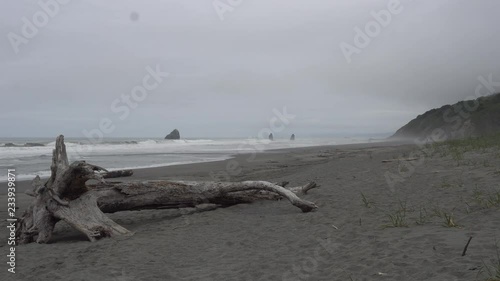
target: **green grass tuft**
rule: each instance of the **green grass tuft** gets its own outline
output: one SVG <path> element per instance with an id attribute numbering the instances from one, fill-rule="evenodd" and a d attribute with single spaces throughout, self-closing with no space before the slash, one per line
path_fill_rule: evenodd
<path id="1" fill-rule="evenodd" d="M 362 197 L 362 201 L 365 207 L 367 208 L 371 208 L 371 207 L 373 203 L 374 202 L 369 201 L 366 196 L 365 196 L 363 192 L 360 192 L 360 193 Z"/>
<path id="2" fill-rule="evenodd" d="M 500 252 L 498 242 L 495 243 L 496 256 L 496 260 L 488 264 L 483 261 L 483 266 L 481 269 L 479 273 L 486 276 L 486 277 L 485 281 L 500 281 Z"/>
<path id="3" fill-rule="evenodd" d="M 453 214 L 444 213 L 443 215 L 445 220 L 445 226 L 448 227 L 458 227 L 458 226 L 455 222 L 453 215 Z"/>

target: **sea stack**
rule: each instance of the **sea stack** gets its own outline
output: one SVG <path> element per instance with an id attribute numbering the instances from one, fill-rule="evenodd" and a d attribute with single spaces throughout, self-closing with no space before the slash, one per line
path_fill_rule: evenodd
<path id="1" fill-rule="evenodd" d="M 290 138 L 291 141 L 294 141 L 295 140 L 295 136 L 293 133 Z"/>
<path id="2" fill-rule="evenodd" d="M 269 138 L 269 140 L 273 141 L 274 139 L 273 135 L 271 132 L 268 138 Z"/>
<path id="3" fill-rule="evenodd" d="M 173 140 L 177 140 L 180 139 L 180 134 L 178 130 L 176 129 L 174 129 L 171 133 L 166 136 L 165 139 Z"/>

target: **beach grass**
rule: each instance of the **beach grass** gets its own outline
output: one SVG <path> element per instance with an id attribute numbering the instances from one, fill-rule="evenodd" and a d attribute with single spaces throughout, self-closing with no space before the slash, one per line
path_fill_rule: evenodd
<path id="1" fill-rule="evenodd" d="M 397 211 L 393 214 L 388 214 L 390 221 L 390 225 L 387 226 L 391 227 L 408 227 L 408 223 L 406 221 L 406 213 L 403 211 Z"/>
<path id="2" fill-rule="evenodd" d="M 399 209 L 392 213 L 386 215 L 389 217 L 390 223 L 390 224 L 384 226 L 387 227 L 408 227 L 409 225 L 407 221 L 407 203 L 408 202 L 399 200 Z"/>
<path id="3" fill-rule="evenodd" d="M 362 199 L 363 205 L 367 208 L 371 208 L 371 207 L 373 203 L 374 202 L 369 201 L 363 192 L 360 192 Z"/>
<path id="4" fill-rule="evenodd" d="M 483 261 L 483 265 L 479 273 L 486 277 L 487 278 L 483 280 L 485 281 L 500 281 L 500 248 L 498 244 L 496 241 L 495 246 L 496 256 L 495 260 L 489 263 L 487 263 Z"/>
<path id="5" fill-rule="evenodd" d="M 455 222 L 455 218 L 454 220 L 453 214 L 445 213 L 443 214 L 445 222 L 444 226 L 445 225 L 447 227 L 458 227 L 458 226 Z"/>
<path id="6" fill-rule="evenodd" d="M 434 142 L 430 144 L 427 144 L 427 148 L 431 148 L 435 151 L 440 153 L 441 156 L 451 155 L 454 160 L 462 160 L 464 155 L 463 154 L 471 151 L 485 153 L 490 149 L 496 150 L 497 154 L 500 150 L 500 133 L 483 136 L 449 140 L 441 142 Z"/>

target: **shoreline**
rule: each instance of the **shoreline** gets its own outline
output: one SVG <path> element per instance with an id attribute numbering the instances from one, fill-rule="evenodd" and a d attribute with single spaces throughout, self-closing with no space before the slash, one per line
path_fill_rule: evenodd
<path id="1" fill-rule="evenodd" d="M 139 168 L 123 168 L 133 170 L 134 174 L 128 177 L 114 178 L 113 180 L 123 181 L 142 180 L 160 180 L 164 179 L 179 180 L 177 176 L 170 178 L 174 175 L 181 175 L 187 178 L 197 178 L 203 177 L 201 171 L 203 171 L 209 177 L 204 180 L 217 180 L 215 179 L 210 179 L 210 171 L 223 171 L 227 166 L 229 161 L 233 160 L 239 163 L 250 163 L 255 162 L 255 165 L 259 163 L 258 159 L 255 161 L 248 161 L 249 156 L 253 155 L 254 153 L 244 152 L 245 153 L 229 154 L 226 159 L 182 164 L 163 165 L 155 167 Z M 342 149 L 350 149 L 374 147 L 388 146 L 411 145 L 411 142 L 399 140 L 395 141 L 389 140 L 384 141 L 348 144 L 311 146 L 301 147 L 285 148 L 271 149 L 255 153 L 256 157 L 255 158 L 259 157 L 260 160 L 267 159 L 280 154 L 293 153 L 300 153 L 306 150 L 310 150 L 333 149 L 337 148 Z M 32 179 L 16 180 L 17 190 L 20 192 L 24 192 L 31 187 Z M 190 177 L 190 174 L 193 170 L 198 171 L 194 175 Z M 50 176 L 41 177 L 42 181 L 47 180 Z M 0 194 L 6 194 L 5 190 L 1 189 Z M 234 178 L 233 172 L 231 173 L 228 172 L 230 177 Z M 0 184 L 7 183 L 4 180 Z M 121 169 L 111 169 L 114 170 L 123 170 Z"/>
<path id="2" fill-rule="evenodd" d="M 298 148 L 327 145 L 336 145 L 345 141 L 338 138 L 327 138 L 307 139 L 296 141 L 288 141 L 278 140 L 272 143 L 265 140 L 242 140 L 223 139 L 223 142 L 212 140 L 195 140 L 191 141 L 183 140 L 179 143 L 163 143 L 156 140 L 150 140 L 133 144 L 123 143 L 111 143 L 107 145 L 78 146 L 67 144 L 68 154 L 71 160 L 71 155 L 111 170 L 136 169 L 150 168 L 216 161 L 230 158 L 234 154 L 257 151 L 262 152 L 278 149 Z M 0 161 L 0 166 L 7 168 L 15 167 L 17 171 L 17 176 L 20 181 L 32 180 L 37 175 L 44 179 L 50 177 L 50 160 L 52 156 L 53 144 L 41 147 L 15 148 L 8 148 Z M 384 139 L 357 140 L 351 138 L 349 142 L 382 142 Z M 7 182 L 6 175 L 0 175 L 0 183 Z M 0 152 L 3 153 L 2 146 Z"/>

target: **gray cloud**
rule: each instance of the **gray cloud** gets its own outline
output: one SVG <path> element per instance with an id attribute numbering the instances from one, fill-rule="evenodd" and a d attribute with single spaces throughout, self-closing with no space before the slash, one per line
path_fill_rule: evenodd
<path id="1" fill-rule="evenodd" d="M 286 106 L 296 117 L 286 130 L 305 135 L 353 134 L 391 132 L 425 110 L 458 101 L 474 93 L 478 76 L 492 74 L 500 81 L 500 40 L 496 35 L 497 25 L 495 21 L 500 2 L 494 0 L 420 1 L 401 1 L 404 8 L 360 54 L 354 54 L 352 63 L 348 64 L 339 46 L 341 42 L 353 43 L 356 26 L 363 28 L 372 18 L 369 12 L 384 9 L 389 1 L 307 1 L 295 0 L 255 1 L 245 0 L 221 21 L 210 1 L 147 1 L 99 0 L 69 1 L 27 44 L 19 46 L 20 52 L 15 55 L 7 36 L 10 31 L 21 35 L 22 17 L 30 18 L 41 8 L 33 1 L 9 0 L 0 14 L 0 90 L 2 101 L 0 105 L 0 135 L 9 137 L 20 136 L 54 136 L 59 133 L 81 137 L 83 129 L 97 128 L 100 118 L 110 118 L 117 127 L 109 136 L 162 136 L 174 127 L 180 129 L 186 137 L 221 136 L 255 136 L 261 128 L 268 126 L 274 108 L 280 109 Z M 110 108 L 113 101 L 142 83 L 146 66 L 157 66 L 172 74 L 122 121 Z M 137 22 L 130 19 L 131 12 L 139 15 Z"/>

